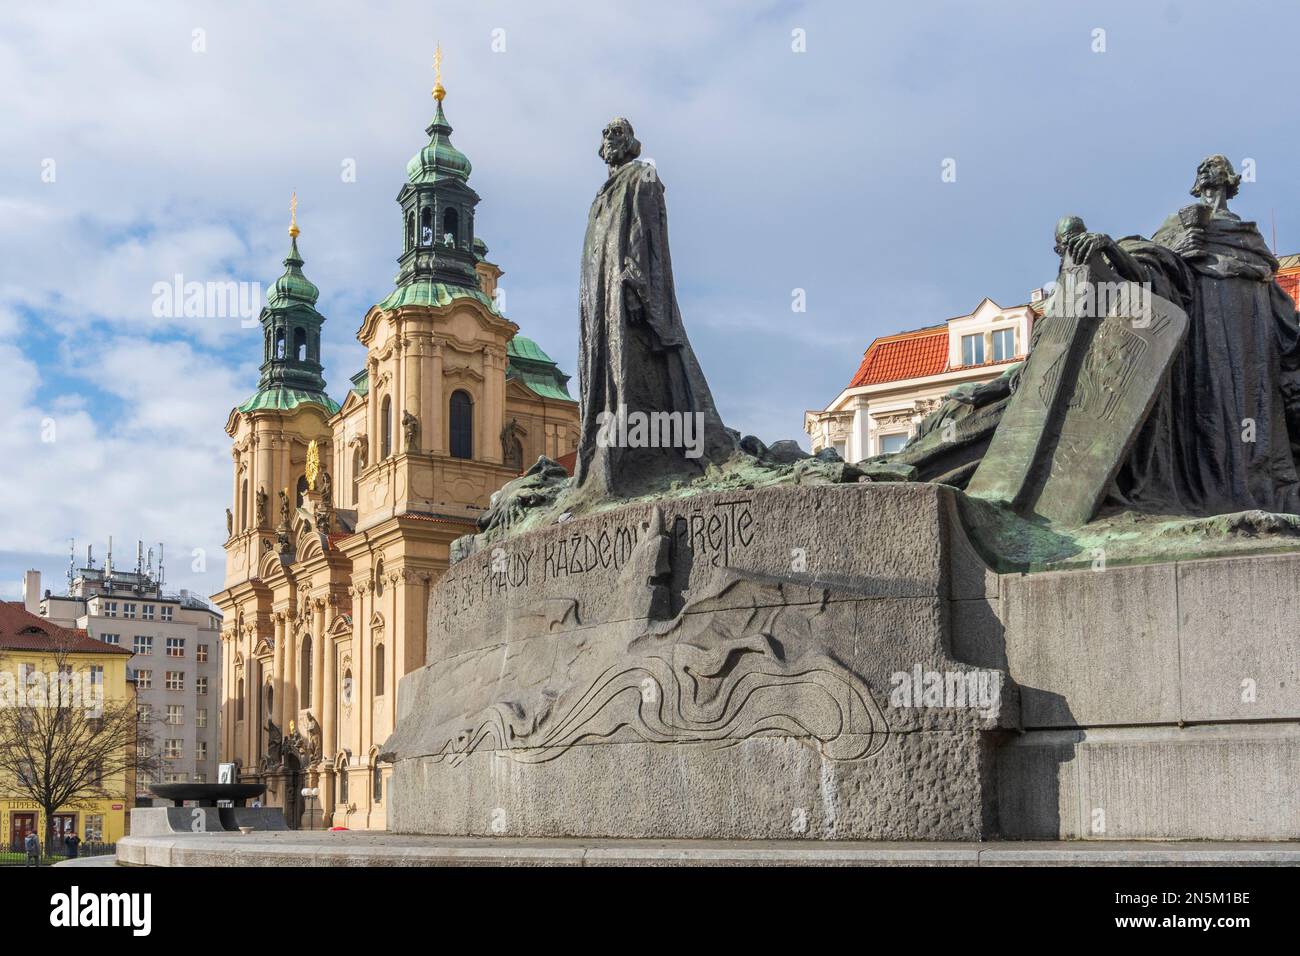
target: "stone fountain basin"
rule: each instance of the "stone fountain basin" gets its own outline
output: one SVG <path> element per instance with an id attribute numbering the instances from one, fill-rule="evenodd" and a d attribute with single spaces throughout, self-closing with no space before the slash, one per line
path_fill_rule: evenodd
<path id="1" fill-rule="evenodd" d="M 216 806 L 218 800 L 230 800 L 234 806 L 244 807 L 248 799 L 261 796 L 266 790 L 265 784 L 244 783 L 238 784 L 216 783 L 172 783 L 151 785 L 149 789 L 155 795 L 161 798 L 171 800 L 175 806 L 182 806 L 185 801 L 195 801 L 201 806 Z"/>

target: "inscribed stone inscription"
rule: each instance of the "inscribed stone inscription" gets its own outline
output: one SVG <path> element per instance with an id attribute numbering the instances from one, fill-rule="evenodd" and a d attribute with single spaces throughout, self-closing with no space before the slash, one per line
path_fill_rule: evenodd
<path id="1" fill-rule="evenodd" d="M 1186 333 L 1187 317 L 1178 307 L 1158 296 L 1148 294 L 1151 315 L 1140 318 L 1113 316 L 1103 320 L 1048 316 L 1015 395 L 967 492 L 973 496 L 1009 502 L 1021 514 L 1037 514 L 1063 526 L 1079 526 L 1090 520 L 1147 416 Z"/>
<path id="2" fill-rule="evenodd" d="M 433 630 L 449 633 L 456 617 L 492 597 L 513 590 L 604 572 L 611 575 L 610 582 L 625 568 L 644 532 L 643 520 L 624 515 L 614 517 L 593 530 L 586 521 L 583 528 L 565 536 L 548 533 L 528 536 L 519 542 L 477 553 L 452 569 L 434 604 Z M 684 504 L 681 512 L 665 512 L 671 543 L 670 561 L 674 568 L 683 568 L 684 558 L 715 568 L 728 567 L 738 554 L 750 549 L 760 528 L 750 497 L 722 501 L 703 506 Z"/>

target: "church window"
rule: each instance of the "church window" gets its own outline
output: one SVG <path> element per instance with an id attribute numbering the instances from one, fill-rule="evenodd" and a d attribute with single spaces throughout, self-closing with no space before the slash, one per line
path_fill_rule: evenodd
<path id="1" fill-rule="evenodd" d="M 457 210 L 453 207 L 445 209 L 443 216 L 443 226 L 444 242 L 449 245 L 454 246 L 459 246 L 459 226 Z"/>
<path id="2" fill-rule="evenodd" d="M 236 708 L 236 721 L 243 721 L 245 716 L 244 684 L 244 680 L 241 676 L 237 681 Z"/>
<path id="3" fill-rule="evenodd" d="M 310 635 L 306 635 L 303 639 L 301 648 L 300 677 L 299 681 L 300 691 L 299 709 L 308 709 L 311 705 L 312 681 L 313 677 L 312 670 L 312 639 Z"/>
<path id="4" fill-rule="evenodd" d="M 359 496 L 360 476 L 363 468 L 360 449 L 359 448 L 354 451 L 352 463 L 352 503 L 355 507 L 359 502 Z"/>
<path id="5" fill-rule="evenodd" d="M 432 208 L 426 207 L 421 212 L 420 244 L 424 246 L 432 245 L 433 241 L 432 214 Z"/>
<path id="6" fill-rule="evenodd" d="M 408 213 L 406 221 L 405 244 L 405 248 L 409 251 L 415 244 L 415 215 L 413 211 Z"/>
<path id="7" fill-rule="evenodd" d="M 285 357 L 286 339 L 284 329 L 277 329 L 275 333 L 275 341 L 274 358 L 277 360 L 283 360 Z"/>
<path id="8" fill-rule="evenodd" d="M 306 331 L 301 328 L 297 328 L 294 334 L 294 347 L 295 357 L 298 362 L 305 362 L 307 358 L 307 338 Z"/>
<path id="9" fill-rule="evenodd" d="M 391 400 L 389 396 L 385 396 L 381 404 L 380 413 L 381 443 L 379 456 L 381 460 L 390 457 L 392 448 L 392 417 Z"/>
<path id="10" fill-rule="evenodd" d="M 385 649 L 383 643 L 378 643 L 375 648 L 374 677 L 375 684 L 374 691 L 375 696 L 383 696 L 385 692 Z"/>
<path id="11" fill-rule="evenodd" d="M 381 769 L 376 758 L 372 771 L 372 802 L 378 804 L 383 802 L 383 781 Z"/>
<path id="12" fill-rule="evenodd" d="M 451 456 L 463 459 L 473 458 L 473 404 L 469 394 L 462 390 L 455 390 L 450 397 L 449 429 L 450 435 L 450 452 Z"/>
<path id="13" fill-rule="evenodd" d="M 308 489 L 306 475 L 299 476 L 296 486 L 296 506 L 300 508 L 303 504 L 304 496 Z"/>

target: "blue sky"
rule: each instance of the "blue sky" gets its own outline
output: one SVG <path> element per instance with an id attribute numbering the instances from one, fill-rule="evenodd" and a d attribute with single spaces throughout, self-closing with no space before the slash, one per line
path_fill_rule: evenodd
<path id="1" fill-rule="evenodd" d="M 1276 235 L 1280 252 L 1300 251 L 1299 138 L 1289 117 L 1296 72 L 1291 9 L 1283 2 L 1073 3 L 630 3 L 481 0 L 471 3 L 11 3 L 0 29 L 0 409 L 0 595 L 13 598 L 23 568 L 41 568 L 47 586 L 61 587 L 69 537 L 102 553 L 109 533 L 128 557 L 137 538 L 167 544 L 170 585 L 212 594 L 222 583 L 224 516 L 230 494 L 228 411 L 255 388 L 261 337 L 232 319 L 154 318 L 152 286 L 180 272 L 188 280 L 270 282 L 281 272 L 289 192 L 297 190 L 306 274 L 321 288 L 326 375 L 336 399 L 364 358 L 354 336 L 365 310 L 390 290 L 401 233 L 395 196 L 431 117 L 432 50 L 441 41 L 453 141 L 474 163 L 478 231 L 505 272 L 506 312 L 570 372 L 575 369 L 577 264 L 587 208 L 604 175 L 596 153 L 601 126 L 616 113 L 630 117 L 667 187 L 672 251 L 684 319 L 726 421 L 769 441 L 801 434 L 802 410 L 826 404 L 847 382 L 870 338 L 967 313 L 983 296 L 1014 305 L 1054 274 L 1051 228 L 1062 213 L 1079 213 L 1097 231 L 1148 234 L 1185 203 L 1197 161 L 1212 151 L 1255 166 L 1233 208 Z M 791 312 L 793 289 L 806 290 L 807 313 Z M 956 160 L 956 182 L 941 181 L 946 159 Z M 806 53 L 792 50 L 794 30 L 806 35 Z"/>

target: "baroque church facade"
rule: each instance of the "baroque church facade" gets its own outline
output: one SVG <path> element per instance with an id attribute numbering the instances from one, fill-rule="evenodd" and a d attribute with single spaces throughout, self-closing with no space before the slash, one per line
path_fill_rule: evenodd
<path id="1" fill-rule="evenodd" d="M 292 826 L 385 827 L 388 773 L 377 754 L 395 724 L 397 680 L 424 663 L 429 586 L 448 568 L 450 542 L 471 531 L 493 492 L 542 455 L 557 459 L 577 448 L 578 410 L 566 387 L 568 377 L 494 305 L 501 270 L 487 259 L 487 246 L 474 235 L 477 195 L 469 185 L 470 161 L 452 145 L 439 81 L 428 143 L 410 161 L 400 194 L 402 248 L 394 291 L 366 313 L 357 335 L 367 354 L 341 405 L 328 396 L 322 375 L 318 289 L 304 276 L 295 215 L 284 273 L 269 290 L 262 314 L 264 357 L 256 394 L 231 412 L 226 429 L 232 440 L 232 506 L 227 512 L 226 579 L 214 600 L 222 612 L 221 760 L 236 765 L 239 781 L 267 783 L 266 805 L 284 806 Z"/>

